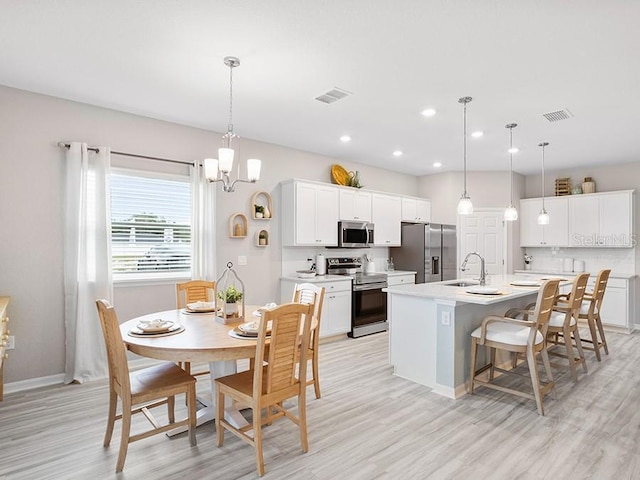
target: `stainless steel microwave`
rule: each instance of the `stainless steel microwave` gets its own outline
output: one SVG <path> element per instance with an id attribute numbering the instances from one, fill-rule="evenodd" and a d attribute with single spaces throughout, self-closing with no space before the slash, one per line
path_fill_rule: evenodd
<path id="1" fill-rule="evenodd" d="M 374 224 L 369 222 L 347 221 L 340 221 L 338 224 L 338 247 L 347 248 L 359 248 L 372 246 L 374 242 Z"/>

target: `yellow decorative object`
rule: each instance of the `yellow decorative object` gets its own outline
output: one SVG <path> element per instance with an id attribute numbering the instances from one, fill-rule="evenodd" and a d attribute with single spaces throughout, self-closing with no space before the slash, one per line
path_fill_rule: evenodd
<path id="1" fill-rule="evenodd" d="M 344 186 L 349 186 L 351 179 L 349 173 L 341 165 L 335 164 L 331 168 L 331 172 L 333 180 L 336 184 Z"/>
<path id="2" fill-rule="evenodd" d="M 247 234 L 248 228 L 248 219 L 244 214 L 240 213 L 236 213 L 230 217 L 229 224 L 229 236 L 232 238 L 245 238 Z"/>

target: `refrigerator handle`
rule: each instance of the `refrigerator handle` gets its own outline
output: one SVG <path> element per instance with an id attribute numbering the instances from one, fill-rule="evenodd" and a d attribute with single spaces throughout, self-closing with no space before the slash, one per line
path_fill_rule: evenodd
<path id="1" fill-rule="evenodd" d="M 435 275 L 440 275 L 440 258 L 437 256 L 433 256 L 432 259 L 432 274 Z"/>

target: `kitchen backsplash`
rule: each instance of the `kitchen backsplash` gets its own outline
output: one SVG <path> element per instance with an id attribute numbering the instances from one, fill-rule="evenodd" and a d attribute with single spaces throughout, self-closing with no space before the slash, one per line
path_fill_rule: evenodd
<path id="1" fill-rule="evenodd" d="M 282 276 L 294 274 L 298 270 L 305 270 L 311 267 L 311 263 L 315 263 L 317 253 L 323 254 L 325 258 L 334 257 L 362 257 L 367 253 L 373 258 L 375 265 L 375 271 L 380 272 L 385 271 L 388 257 L 388 248 L 384 247 L 378 247 L 355 249 L 351 249 L 315 247 L 284 247 L 282 250 Z M 313 262 L 306 260 L 313 259 Z"/>
<path id="2" fill-rule="evenodd" d="M 592 248 L 594 249 L 582 248 L 578 249 L 566 248 L 559 248 L 555 249 L 545 248 L 526 248 L 525 252 L 533 257 L 531 262 L 532 270 L 554 272 L 566 272 L 571 270 L 565 269 L 565 259 L 571 259 L 584 261 L 584 270 L 588 272 L 596 272 L 604 268 L 611 268 L 614 272 L 622 274 L 636 274 L 636 260 L 635 249 L 628 248 L 614 249 Z"/>

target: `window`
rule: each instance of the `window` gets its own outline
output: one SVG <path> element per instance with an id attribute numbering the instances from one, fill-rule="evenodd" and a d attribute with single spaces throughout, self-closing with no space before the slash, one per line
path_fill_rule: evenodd
<path id="1" fill-rule="evenodd" d="M 111 179 L 111 241 L 113 274 L 115 280 L 190 276 L 191 264 L 191 187 L 189 179 L 185 177 L 119 170 L 112 170 Z"/>

